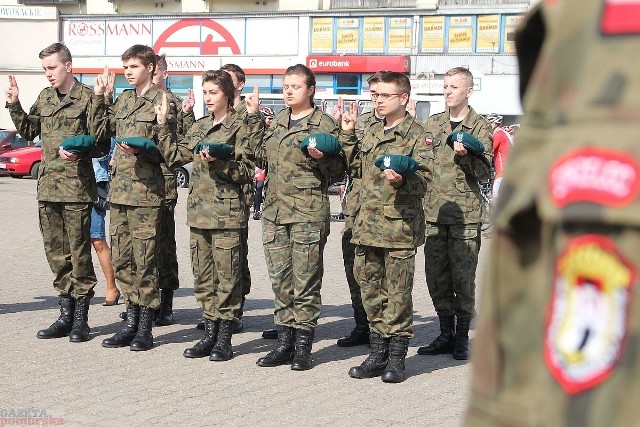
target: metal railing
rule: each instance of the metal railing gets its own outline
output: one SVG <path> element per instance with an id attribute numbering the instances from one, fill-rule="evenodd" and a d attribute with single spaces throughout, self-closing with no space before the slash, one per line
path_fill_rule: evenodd
<path id="1" fill-rule="evenodd" d="M 417 7 L 417 0 L 331 0 L 330 7 L 332 9 L 365 9 L 388 8 L 413 8 Z"/>

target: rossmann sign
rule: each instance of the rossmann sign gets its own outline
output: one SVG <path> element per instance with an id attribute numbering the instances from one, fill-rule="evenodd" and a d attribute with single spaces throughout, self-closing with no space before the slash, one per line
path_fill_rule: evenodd
<path id="1" fill-rule="evenodd" d="M 315 72 L 338 73 L 342 72 L 357 73 L 371 73 L 383 70 L 402 72 L 405 73 L 410 72 L 410 56 L 406 55 L 398 56 L 320 56 L 307 56 L 306 65 Z"/>
<path id="2" fill-rule="evenodd" d="M 157 53 L 165 53 L 169 56 L 193 57 L 197 56 L 238 55 L 267 56 L 294 55 L 299 54 L 299 37 L 300 31 L 298 18 L 292 17 L 277 18 L 189 19 L 132 19 L 94 20 L 65 20 L 63 26 L 63 40 L 75 57 L 90 56 L 110 56 L 119 57 L 126 49 L 135 44 L 151 45 Z"/>

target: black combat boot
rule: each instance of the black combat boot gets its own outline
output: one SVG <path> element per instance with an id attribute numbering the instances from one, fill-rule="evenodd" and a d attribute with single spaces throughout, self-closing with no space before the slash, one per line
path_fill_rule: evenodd
<path id="1" fill-rule="evenodd" d="M 272 367 L 282 365 L 291 362 L 293 355 L 293 339 L 294 329 L 289 327 L 279 326 L 277 327 L 278 333 L 278 341 L 275 349 L 262 358 L 258 359 L 257 364 L 262 367 Z"/>
<path id="2" fill-rule="evenodd" d="M 458 360 L 468 360 L 470 353 L 468 332 L 470 327 L 471 317 L 457 317 L 457 321 L 456 328 L 453 351 L 453 359 Z"/>
<path id="3" fill-rule="evenodd" d="M 153 345 L 152 327 L 153 323 L 153 310 L 148 307 L 140 306 L 140 318 L 137 332 L 134 338 L 131 342 L 130 347 L 130 351 L 145 351 L 151 349 Z"/>
<path id="4" fill-rule="evenodd" d="M 351 347 L 370 343 L 369 336 L 370 331 L 366 313 L 361 301 L 354 301 L 352 305 L 354 309 L 354 317 L 356 325 L 349 335 L 338 339 L 337 344 L 340 347 Z"/>
<path id="5" fill-rule="evenodd" d="M 242 299 L 241 306 L 237 315 L 238 320 L 234 322 L 233 329 L 233 334 L 237 333 L 242 332 L 244 327 L 243 318 L 243 310 L 245 302 L 245 298 L 243 295 Z"/>
<path id="6" fill-rule="evenodd" d="M 417 353 L 421 355 L 426 355 L 449 354 L 453 352 L 454 336 L 454 329 L 455 319 L 453 315 L 448 316 L 439 316 L 440 328 L 440 335 L 428 345 L 423 347 L 418 348 Z"/>
<path id="7" fill-rule="evenodd" d="M 384 339 L 379 334 L 371 332 L 369 336 L 370 348 L 370 354 L 360 366 L 352 367 L 349 371 L 349 376 L 353 378 L 370 378 L 382 375 L 383 372 L 387 364 L 389 357 L 388 349 L 389 345 L 388 339 Z"/>
<path id="8" fill-rule="evenodd" d="M 314 336 L 314 330 L 296 329 L 294 334 L 296 334 L 294 347 L 293 358 L 291 366 L 291 370 L 302 371 L 312 369 L 312 358 L 311 353 Z"/>
<path id="9" fill-rule="evenodd" d="M 276 329 L 265 329 L 262 334 L 262 338 L 267 339 L 277 339 L 278 337 L 278 330 Z"/>
<path id="10" fill-rule="evenodd" d="M 123 329 L 122 329 L 113 336 L 102 341 L 102 346 L 108 348 L 116 348 L 129 346 L 136 335 L 138 328 L 140 317 L 140 306 L 129 305 L 126 311 L 126 323 Z"/>
<path id="11" fill-rule="evenodd" d="M 219 323 L 219 328 L 216 343 L 211 352 L 209 360 L 214 361 L 229 361 L 233 356 L 231 340 L 235 321 L 229 320 L 221 320 Z"/>
<path id="12" fill-rule="evenodd" d="M 42 339 L 59 338 L 67 336 L 71 331 L 73 324 L 75 305 L 75 301 L 72 297 L 67 295 L 59 297 L 60 315 L 58 319 L 46 329 L 40 330 L 37 333 L 37 338 Z"/>
<path id="13" fill-rule="evenodd" d="M 389 348 L 389 360 L 386 368 L 382 374 L 382 382 L 397 383 L 405 381 L 405 361 L 409 344 L 409 339 L 404 337 L 395 336 L 390 339 Z"/>
<path id="14" fill-rule="evenodd" d="M 89 297 L 83 297 L 76 299 L 75 304 L 74 316 L 72 329 L 69 334 L 69 340 L 72 342 L 84 342 L 89 340 L 90 330 L 88 323 Z"/>
<path id="15" fill-rule="evenodd" d="M 155 318 L 155 324 L 158 326 L 166 326 L 170 325 L 174 323 L 173 313 L 172 309 L 174 292 L 172 289 L 161 289 L 161 298 L 160 307 Z"/>
<path id="16" fill-rule="evenodd" d="M 212 350 L 215 345 L 219 326 L 218 322 L 210 319 L 203 319 L 204 327 L 204 335 L 199 342 L 198 342 L 192 347 L 186 349 L 183 354 L 186 358 L 200 358 L 209 356 Z"/>

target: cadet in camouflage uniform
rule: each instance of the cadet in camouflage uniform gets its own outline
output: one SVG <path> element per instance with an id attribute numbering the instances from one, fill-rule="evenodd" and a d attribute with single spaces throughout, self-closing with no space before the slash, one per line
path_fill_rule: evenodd
<path id="1" fill-rule="evenodd" d="M 244 69 L 235 64 L 225 64 L 220 69 L 229 73 L 233 81 L 235 92 L 233 107 L 243 120 L 247 128 L 248 138 L 252 140 L 256 140 L 264 135 L 265 127 L 265 123 L 262 114 L 249 116 L 245 98 L 241 94 L 245 86 L 246 80 Z M 246 297 L 250 292 L 251 286 L 251 278 L 248 260 L 248 222 L 242 229 L 241 249 L 242 293 L 242 303 L 237 322 L 234 325 L 234 332 L 241 332 L 244 326 L 243 319 L 243 314 Z M 244 196 L 246 200 L 244 205 L 247 212 L 247 223 L 253 199 L 253 180 L 243 186 Z"/>
<path id="2" fill-rule="evenodd" d="M 351 185 L 347 189 L 347 202 L 345 212 L 345 221 L 342 236 L 342 249 L 345 274 L 349 288 L 356 327 L 348 335 L 338 339 L 337 345 L 341 347 L 349 347 L 364 344 L 369 344 L 369 336 L 370 330 L 366 312 L 363 306 L 360 288 L 354 274 L 355 244 L 351 242 L 353 234 L 353 219 L 358 207 L 358 198 L 360 183 L 360 179 L 351 176 Z M 357 118 L 355 125 L 355 132 L 357 141 L 362 142 L 365 134 L 373 124 L 381 122 L 383 118 L 376 113 L 374 100 L 372 111 L 364 113 Z M 376 95 L 379 73 L 375 73 L 367 79 L 370 95 Z M 339 106 L 343 107 L 342 101 Z"/>
<path id="3" fill-rule="evenodd" d="M 175 172 L 167 167 L 166 163 L 160 163 L 165 181 L 165 200 L 162 206 L 160 227 L 157 240 L 158 244 L 157 254 L 158 260 L 158 281 L 161 294 L 160 299 L 160 309 L 156 312 L 155 325 L 164 326 L 172 324 L 174 320 L 172 306 L 174 291 L 179 288 L 177 252 L 175 237 L 175 207 L 177 203 L 178 196 Z M 188 98 L 183 100 L 166 88 L 166 80 L 168 76 L 166 56 L 157 54 L 156 70 L 153 77 L 153 82 L 158 88 L 167 92 L 169 107 L 176 115 L 177 121 L 177 137 L 180 142 L 195 121 L 193 109 L 195 101 L 192 90 L 190 88 Z"/>
<path id="4" fill-rule="evenodd" d="M 38 53 L 51 87 L 42 90 L 28 114 L 23 109 L 19 100 L 19 91 L 15 76 L 9 75 L 9 88 L 6 92 L 7 107 L 17 130 L 24 138 L 31 140 L 40 134 L 42 142 L 42 159 L 38 174 L 37 194 L 40 226 L 48 263 L 55 276 L 53 285 L 59 296 L 60 316 L 51 326 L 38 332 L 37 338 L 57 338 L 69 335 L 70 342 L 88 341 L 90 332 L 87 320 L 89 304 L 97 281 L 91 257 L 90 226 L 92 200 L 98 199 L 91 157 L 98 157 L 108 152 L 109 142 L 104 99 L 97 85 L 95 94 L 90 87 L 83 85 L 73 76 L 71 52 L 62 43 L 55 43 Z M 92 151 L 74 154 L 58 148 L 63 140 L 78 135 L 92 135 L 100 142 Z"/>
<path id="5" fill-rule="evenodd" d="M 639 221 L 640 131 L 640 75 L 637 68 L 640 43 L 640 2 L 562 0 L 539 2 L 515 33 L 525 118 L 504 175 L 494 223 L 495 229 L 481 303 L 473 354 L 471 398 L 465 422 L 466 426 L 540 426 L 623 427 L 639 425 L 640 413 L 637 396 L 640 384 L 638 341 L 640 334 L 640 296 L 637 289 L 640 243 Z"/>
<path id="6" fill-rule="evenodd" d="M 309 135 L 319 133 L 338 134 L 334 120 L 313 104 L 316 82 L 313 72 L 304 65 L 298 64 L 286 69 L 283 79 L 283 96 L 288 107 L 277 114 L 272 124 L 271 132 L 261 145 L 258 153 L 259 167 L 265 168 L 267 163 L 266 193 L 262 214 L 263 240 L 267 265 L 275 296 L 275 307 L 274 318 L 278 331 L 278 341 L 275 349 L 257 361 L 258 366 L 275 366 L 291 362 L 291 370 L 306 370 L 312 367 L 311 351 L 315 327 L 320 314 L 321 304 L 320 292 L 323 273 L 323 251 L 329 231 L 329 212 L 328 183 L 330 178 L 339 178 L 345 173 L 344 157 L 326 155 L 318 149 L 309 147 L 307 156 L 300 148 L 301 142 Z"/>
<path id="7" fill-rule="evenodd" d="M 158 273 L 156 257 L 156 242 L 165 195 L 165 184 L 161 167 L 164 160 L 156 147 L 144 151 L 119 142 L 113 157 L 111 182 L 108 200 L 111 204 L 110 229 L 112 256 L 116 277 L 124 293 L 127 307 L 127 323 L 123 329 L 101 343 L 105 347 L 121 347 L 129 345 L 132 351 L 144 351 L 153 347 L 152 325 L 154 312 L 160 305 L 158 287 Z M 127 137 L 143 137 L 156 143 L 177 144 L 174 112 L 170 110 L 166 93 L 153 85 L 152 78 L 156 63 L 156 55 L 149 46 L 134 45 L 121 55 L 126 79 L 136 88 L 123 91 L 109 111 L 111 129 L 115 132 L 118 142 Z"/>
<path id="8" fill-rule="evenodd" d="M 258 142 L 249 140 L 244 118 L 233 109 L 234 91 L 233 82 L 227 71 L 206 71 L 202 78 L 205 103 L 210 114 L 198 120 L 191 128 L 177 150 L 171 145 L 160 145 L 169 167 L 176 167 L 193 160 L 193 168 L 187 205 L 187 224 L 190 228 L 191 261 L 194 275 L 194 292 L 204 314 L 204 337 L 192 347 L 185 350 L 184 356 L 190 358 L 210 357 L 213 361 L 227 361 L 233 356 L 231 341 L 234 323 L 238 320 L 242 303 L 241 261 L 242 251 L 241 247 L 242 229 L 248 226 L 248 218 L 242 186 L 252 181 L 255 164 L 250 146 L 256 146 Z M 217 158 L 206 149 L 201 150 L 199 145 L 205 143 L 226 143 L 234 148 L 233 156 L 228 159 Z M 246 113 L 252 120 L 259 119 L 257 93 L 255 98 L 251 97 Z"/>
<path id="9" fill-rule="evenodd" d="M 469 354 L 468 333 L 471 320 L 475 313 L 475 274 L 480 246 L 481 201 L 482 197 L 478 182 L 489 179 L 491 174 L 492 148 L 490 136 L 491 130 L 489 123 L 469 106 L 468 101 L 473 91 L 473 76 L 466 68 L 457 67 L 448 71 L 444 78 L 444 95 L 448 111 L 430 116 L 425 125 L 433 155 L 433 180 L 426 193 L 424 204 L 426 221 L 425 264 L 425 274 L 428 287 L 440 324 L 440 335 L 428 345 L 418 349 L 418 354 L 430 355 L 453 352 L 453 359 L 466 360 Z M 447 139 L 455 131 L 463 131 L 479 140 L 484 147 L 484 153 L 479 155 L 467 150 L 463 144 L 456 140 L 448 144 Z"/>
<path id="10" fill-rule="evenodd" d="M 382 375 L 382 381 L 397 383 L 405 380 L 405 360 L 412 331 L 413 315 L 412 294 L 416 250 L 424 241 L 425 224 L 422 203 L 422 199 L 431 176 L 428 166 L 431 151 L 425 143 L 424 128 L 405 110 L 410 94 L 410 81 L 404 74 L 395 72 L 379 72 L 376 92 L 373 96 L 376 111 L 385 119 L 370 126 L 361 142 L 354 135 L 356 106 L 353 102 L 349 112 L 343 115 L 342 132 L 350 137 L 350 144 L 343 146 L 350 162 L 350 172 L 361 180 L 358 204 L 354 213 L 352 243 L 356 245 L 354 271 L 370 326 L 370 354 L 361 365 L 350 369 L 349 376 L 356 378 L 368 378 Z M 414 162 L 418 170 L 411 172 L 391 169 L 391 162 L 384 171 L 375 164 L 380 158 L 389 159 L 395 155 Z"/>

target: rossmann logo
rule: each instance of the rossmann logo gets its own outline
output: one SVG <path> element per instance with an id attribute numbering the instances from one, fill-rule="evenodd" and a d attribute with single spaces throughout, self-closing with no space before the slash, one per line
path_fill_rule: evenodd
<path id="1" fill-rule="evenodd" d="M 314 68 L 331 67 L 342 68 L 346 68 L 350 67 L 350 60 L 324 60 L 310 59 L 309 63 L 309 67 L 313 69 Z"/>

